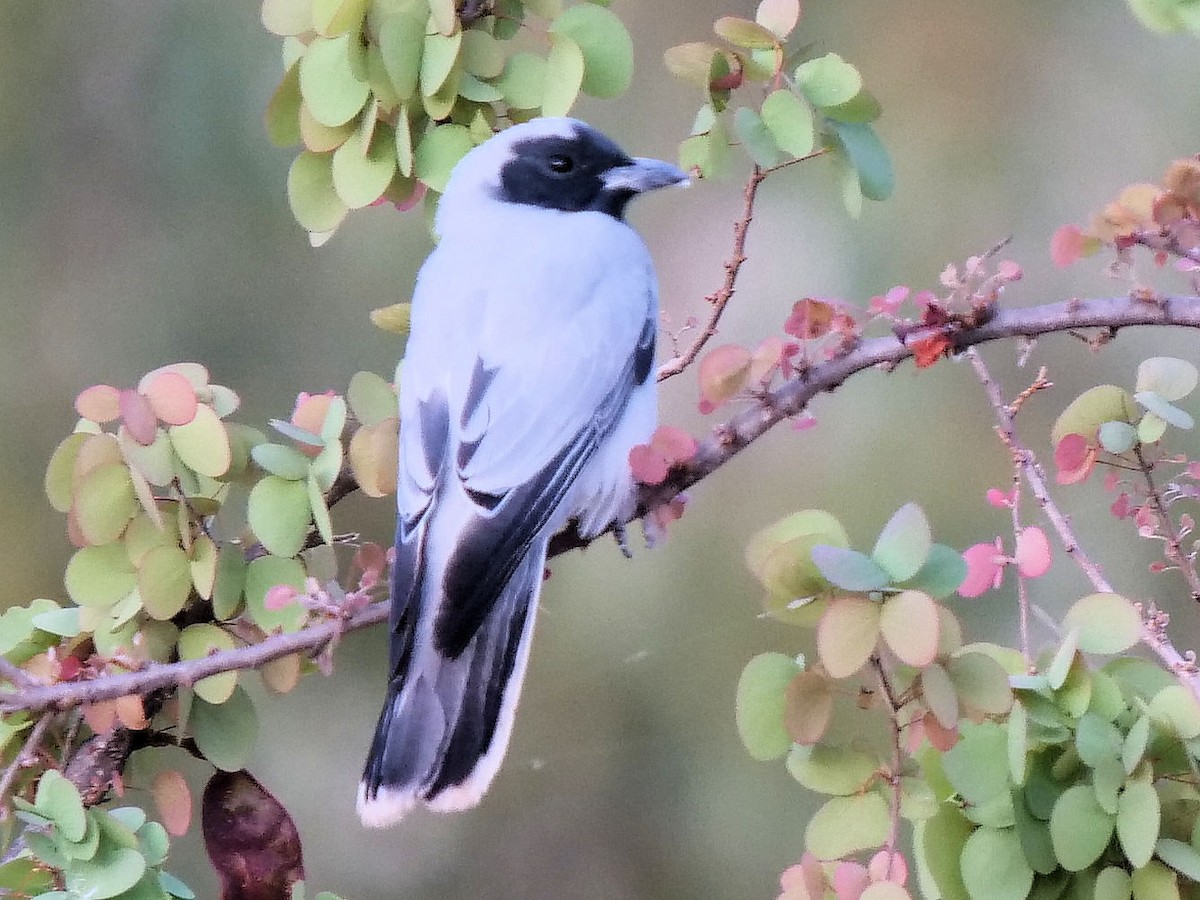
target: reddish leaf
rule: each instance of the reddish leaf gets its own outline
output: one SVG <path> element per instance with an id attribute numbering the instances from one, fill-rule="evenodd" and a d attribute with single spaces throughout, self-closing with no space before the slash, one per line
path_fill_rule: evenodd
<path id="1" fill-rule="evenodd" d="M 1034 526 L 1024 528 L 1017 536 L 1014 553 L 1020 575 L 1029 578 L 1040 577 L 1050 568 L 1052 557 L 1049 541 L 1041 528 Z"/>
<path id="2" fill-rule="evenodd" d="M 963 551 L 962 556 L 967 565 L 967 575 L 958 589 L 960 596 L 968 598 L 978 597 L 987 591 L 998 587 L 1003 574 L 1003 549 L 998 537 L 994 543 L 978 543 Z"/>
<path id="3" fill-rule="evenodd" d="M 1113 503 L 1110 508 L 1110 511 L 1114 517 L 1121 519 L 1129 516 L 1131 512 L 1130 503 L 1130 497 L 1128 493 L 1122 492 Z"/>
<path id="4" fill-rule="evenodd" d="M 176 770 L 161 771 L 155 776 L 152 787 L 152 792 L 160 820 L 170 835 L 176 837 L 186 834 L 190 825 L 192 813 L 192 802 L 189 788 L 182 774 Z"/>
<path id="5" fill-rule="evenodd" d="M 186 425 L 195 417 L 198 404 L 195 390 L 187 378 L 177 372 L 163 370 L 146 384 L 144 393 L 158 419 L 170 425 Z"/>
<path id="6" fill-rule="evenodd" d="M 286 584 L 278 584 L 269 588 L 266 592 L 263 603 L 266 610 L 277 611 L 283 609 L 296 602 L 301 593 L 294 586 Z"/>
<path id="7" fill-rule="evenodd" d="M 930 743 L 934 748 L 942 752 L 946 752 L 954 747 L 958 739 L 958 727 L 948 728 L 942 725 L 934 714 L 925 714 L 920 721 Z"/>
<path id="8" fill-rule="evenodd" d="M 858 900 L 861 895 L 870 884 L 870 878 L 867 868 L 860 863 L 852 861 L 840 861 L 837 866 L 834 873 L 833 882 L 834 889 L 838 900 Z"/>
<path id="9" fill-rule="evenodd" d="M 669 466 L 664 456 L 648 444 L 639 444 L 630 449 L 628 456 L 629 464 L 635 479 L 640 483 L 653 485 L 660 484 L 665 480 L 669 471 Z"/>
<path id="10" fill-rule="evenodd" d="M 868 865 L 868 870 L 872 882 L 889 881 L 901 885 L 906 883 L 908 876 L 908 867 L 905 859 L 901 853 L 890 853 L 885 850 L 880 850 L 873 856 Z"/>
<path id="11" fill-rule="evenodd" d="M 113 702 L 116 714 L 122 725 L 131 730 L 141 730 L 148 727 L 149 722 L 146 716 L 142 699 L 139 695 L 132 694 L 116 698 Z"/>
<path id="12" fill-rule="evenodd" d="M 933 366 L 937 361 L 950 353 L 952 349 L 952 343 L 944 333 L 938 332 L 908 343 L 913 352 L 916 368 L 927 368 Z"/>
<path id="13" fill-rule="evenodd" d="M 753 382 L 769 382 L 776 369 L 780 367 L 785 354 L 785 342 L 777 336 L 769 336 L 762 341 L 755 350 L 752 359 L 749 378 Z"/>
<path id="14" fill-rule="evenodd" d="M 905 286 L 895 286 L 887 291 L 884 295 L 872 297 L 870 303 L 870 309 L 873 313 L 881 315 L 894 315 L 898 309 L 908 297 L 911 290 Z"/>
<path id="15" fill-rule="evenodd" d="M 320 435 L 332 402 L 336 394 L 332 391 L 320 394 L 309 394 L 303 391 L 299 394 L 290 420 L 293 425 L 313 435 Z M 296 448 L 305 455 L 314 457 L 321 452 L 322 447 L 297 441 Z"/>
<path id="16" fill-rule="evenodd" d="M 291 886 L 305 877 L 299 833 L 286 810 L 249 772 L 241 770 L 234 772 L 217 771 L 204 789 L 201 808 L 201 824 L 207 852 L 221 883 L 221 900 L 274 900 L 290 896 Z"/>
<path id="17" fill-rule="evenodd" d="M 119 416 L 119 392 L 117 388 L 106 385 L 95 385 L 85 389 L 78 394 L 75 400 L 75 408 L 80 417 L 103 425 L 114 420 Z"/>
<path id="18" fill-rule="evenodd" d="M 788 683 L 785 692 L 784 725 L 789 735 L 796 744 L 811 745 L 818 743 L 826 733 L 833 712 L 834 691 L 830 680 L 822 673 L 810 669 L 799 673 Z"/>
<path id="19" fill-rule="evenodd" d="M 751 362 L 751 355 L 748 349 L 740 345 L 726 344 L 709 351 L 701 361 L 699 367 L 699 374 L 701 401 L 701 412 L 707 414 L 738 394 L 747 383 Z"/>
<path id="20" fill-rule="evenodd" d="M 996 488 L 992 488 L 987 491 L 986 498 L 988 503 L 992 506 L 998 508 L 1011 508 L 1013 497 L 1015 491 L 1006 493 Z"/>
<path id="21" fill-rule="evenodd" d="M 153 444 L 157 433 L 158 419 L 148 399 L 132 389 L 120 391 L 119 400 L 120 416 L 131 436 L 143 447 Z"/>
<path id="22" fill-rule="evenodd" d="M 811 298 L 804 298 L 794 304 L 792 311 L 782 329 L 787 333 L 803 341 L 821 337 L 829 332 L 836 312 L 835 306 L 825 301 Z"/>
<path id="23" fill-rule="evenodd" d="M 1072 433 L 1064 436 L 1055 447 L 1054 459 L 1057 467 L 1056 482 L 1060 484 L 1070 484 L 1079 483 L 1087 479 L 1094 467 L 1097 453 L 1095 448 L 1091 446 L 1082 434 Z"/>
<path id="24" fill-rule="evenodd" d="M 1077 261 L 1082 255 L 1084 243 L 1084 237 L 1082 231 L 1076 225 L 1068 224 L 1060 227 L 1051 238 L 1050 247 L 1050 255 L 1055 265 L 1059 267 L 1067 267 Z"/>
<path id="25" fill-rule="evenodd" d="M 669 465 L 673 465 L 685 462 L 693 458 L 698 449 L 698 444 L 692 436 L 681 429 L 671 426 L 660 426 L 651 437 L 650 446 L 660 454 Z"/>
<path id="26" fill-rule="evenodd" d="M 103 734 L 111 730 L 117 721 L 117 711 L 115 701 L 107 700 L 84 705 L 82 709 L 83 718 L 94 733 Z"/>

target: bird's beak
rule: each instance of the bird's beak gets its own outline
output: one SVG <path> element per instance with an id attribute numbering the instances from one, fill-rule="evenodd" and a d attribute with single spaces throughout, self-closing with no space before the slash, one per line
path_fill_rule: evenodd
<path id="1" fill-rule="evenodd" d="M 630 191 L 636 193 L 641 193 L 672 185 L 687 186 L 690 182 L 688 176 L 675 166 L 660 160 L 648 158 L 635 158 L 630 165 L 610 169 L 601 176 L 607 191 Z"/>

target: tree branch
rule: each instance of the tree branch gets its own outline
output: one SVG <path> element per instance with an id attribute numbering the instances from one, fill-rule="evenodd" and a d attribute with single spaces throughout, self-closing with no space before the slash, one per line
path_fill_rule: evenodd
<path id="1" fill-rule="evenodd" d="M 643 512 L 666 502 L 707 477 L 781 421 L 797 414 L 818 394 L 836 389 L 849 377 L 864 370 L 879 367 L 889 371 L 914 354 L 909 344 L 937 330 L 920 328 L 900 338 L 893 335 L 863 341 L 844 355 L 814 366 L 757 400 L 751 408 L 715 427 L 689 462 L 674 469 L 664 484 L 642 488 L 639 509 Z M 257 667 L 293 653 L 315 654 L 340 635 L 386 621 L 389 605 L 379 602 L 347 618 L 323 622 L 294 633 L 273 635 L 258 643 L 195 660 L 149 665 L 144 669 L 83 682 L 70 682 L 45 686 L 19 687 L 16 693 L 0 694 L 0 712 L 65 708 L 195 681 L 220 672 Z M 1200 297 L 1168 297 L 1152 302 L 1126 297 L 1074 301 L 998 311 L 984 324 L 956 331 L 950 336 L 956 352 L 990 341 L 1020 336 L 1029 337 L 1090 327 L 1118 329 L 1142 324 L 1200 328 Z M 592 541 L 567 531 L 552 542 L 551 556 L 588 544 Z M 1169 645 L 1154 650 L 1175 672 L 1188 663 Z M 1044 494 L 1035 484 L 1029 481 L 1039 502 Z M 1099 583 L 1107 584 L 1094 566 L 1089 566 Z"/>

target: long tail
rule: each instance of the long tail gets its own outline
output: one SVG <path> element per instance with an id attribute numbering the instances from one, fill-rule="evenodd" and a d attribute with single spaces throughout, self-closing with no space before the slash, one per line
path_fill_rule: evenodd
<path id="1" fill-rule="evenodd" d="M 391 682 L 359 787 L 357 809 L 364 826 L 383 827 L 398 822 L 417 802 L 442 812 L 474 807 L 491 783 L 505 754 L 529 654 L 547 548 L 534 546 L 512 575 L 473 638 L 459 655 L 451 658 L 435 648 L 430 637 L 432 622 L 419 622 L 407 630 L 409 644 L 402 658 L 407 660 Z M 443 598 L 424 596 L 417 617 L 433 617 L 439 612 Z"/>

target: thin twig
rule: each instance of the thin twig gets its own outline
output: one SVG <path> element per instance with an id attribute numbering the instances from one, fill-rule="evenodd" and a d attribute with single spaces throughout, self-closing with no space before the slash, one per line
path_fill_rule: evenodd
<path id="1" fill-rule="evenodd" d="M 888 875 L 891 875 L 892 861 L 899 838 L 901 796 L 902 792 L 901 773 L 903 763 L 902 752 L 902 737 L 899 715 L 901 705 L 898 700 L 878 654 L 872 654 L 870 658 L 887 705 L 892 745 L 892 762 L 888 780 L 891 788 L 890 819 L 889 831 L 886 846 L 888 853 Z"/>
<path id="2" fill-rule="evenodd" d="M 10 812 L 9 806 L 5 801 L 21 769 L 28 767 L 35 761 L 37 752 L 48 728 L 55 715 L 52 711 L 42 715 L 34 725 L 22 748 L 0 777 L 0 820 L 6 819 Z"/>
<path id="3" fill-rule="evenodd" d="M 1034 496 L 1056 532 L 1065 550 L 1082 570 L 1097 593 L 1116 593 L 1097 565 L 1087 556 L 1067 518 L 1050 496 L 1046 474 L 1032 452 L 1025 448 L 1017 437 L 1012 419 L 995 383 L 977 351 L 972 348 L 967 351 L 967 355 L 984 386 L 998 423 L 1000 437 L 1019 462 L 1022 472 Z M 1185 657 L 1173 645 L 1159 622 L 1149 621 L 1143 631 L 1142 641 L 1187 688 L 1200 700 L 1200 676 L 1194 660 Z"/>
<path id="4" fill-rule="evenodd" d="M 1161 524 L 1164 534 L 1164 552 L 1168 560 L 1179 569 L 1188 586 L 1193 602 L 1200 602 L 1200 578 L 1192 562 L 1183 552 L 1181 539 L 1153 476 L 1152 465 L 1147 461 L 1140 445 L 1135 445 L 1133 452 L 1138 462 L 1138 468 L 1144 480 L 1147 490 L 1147 497 Z"/>
<path id="5" fill-rule="evenodd" d="M 8 681 L 19 690 L 37 686 L 38 682 L 25 671 L 11 662 L 6 658 L 0 655 L 0 677 Z"/>

